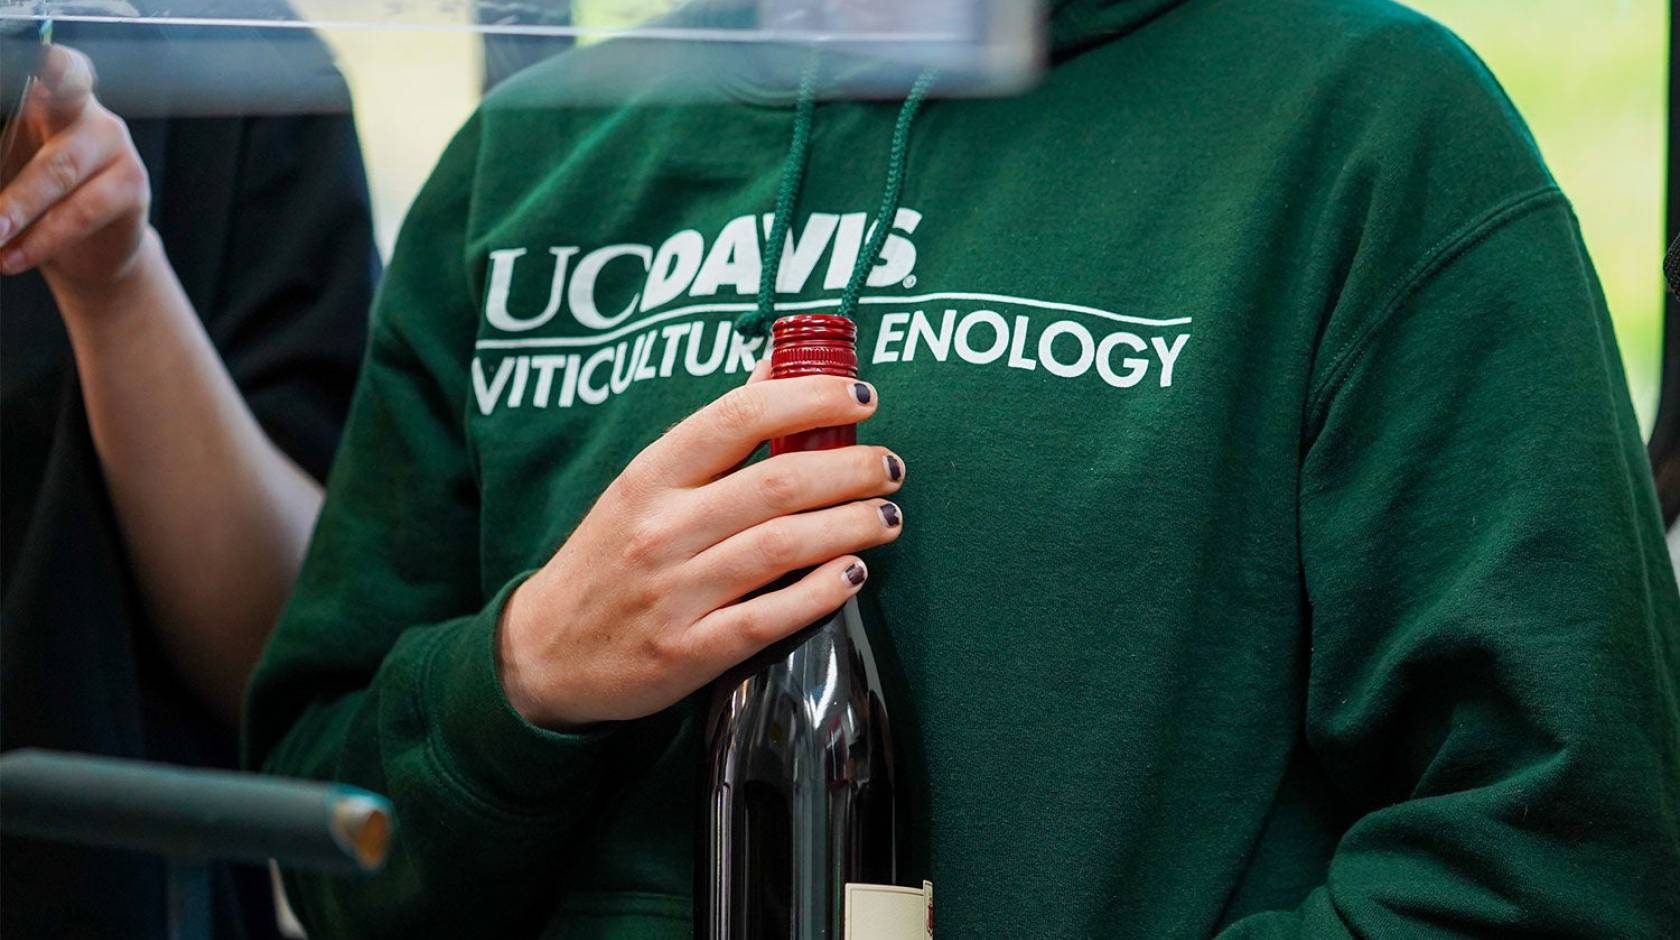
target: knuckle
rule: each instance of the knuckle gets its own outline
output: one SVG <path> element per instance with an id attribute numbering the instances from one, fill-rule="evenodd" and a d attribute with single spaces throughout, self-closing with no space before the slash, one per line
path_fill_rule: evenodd
<path id="1" fill-rule="evenodd" d="M 789 509 L 799 504 L 803 489 L 802 480 L 798 473 L 785 466 L 766 466 L 759 482 L 759 489 L 763 498 L 771 507 L 779 509 Z"/>
<path id="2" fill-rule="evenodd" d="M 749 608 L 740 611 L 737 619 L 736 632 L 755 650 L 767 645 L 778 638 L 777 623 L 761 610 Z"/>
<path id="3" fill-rule="evenodd" d="M 637 579 L 621 589 L 622 601 L 632 616 L 643 622 L 659 623 L 663 620 L 660 611 L 663 600 L 661 584 L 657 579 L 648 577 Z"/>
<path id="4" fill-rule="evenodd" d="M 632 459 L 609 488 L 608 493 L 623 506 L 637 511 L 654 505 L 662 489 L 659 462 L 646 450 Z"/>
<path id="5" fill-rule="evenodd" d="M 745 386 L 733 390 L 717 400 L 714 405 L 716 420 L 725 430 L 735 432 L 748 432 L 758 427 L 764 415 L 765 407 L 762 397 Z"/>
<path id="6" fill-rule="evenodd" d="M 606 503 L 610 499 L 618 499 L 633 503 L 639 502 L 646 494 L 648 489 L 645 459 L 639 456 L 630 462 L 603 494 L 596 506 Z"/>
<path id="7" fill-rule="evenodd" d="M 686 645 L 680 633 L 670 630 L 657 630 L 646 637 L 642 645 L 641 657 L 645 665 L 652 668 L 656 673 L 666 673 L 686 660 Z"/>
<path id="8" fill-rule="evenodd" d="M 62 210 L 62 229 L 69 233 L 89 233 L 100 219 L 94 199 L 83 199 L 67 203 Z"/>
<path id="9" fill-rule="evenodd" d="M 644 566 L 664 556 L 671 543 L 673 535 L 665 525 L 655 519 L 647 519 L 629 527 L 625 533 L 623 548 L 626 559 L 636 566 Z"/>
<path id="10" fill-rule="evenodd" d="M 773 525 L 765 525 L 756 537 L 754 549 L 757 558 L 763 567 L 779 570 L 789 564 L 789 560 L 793 557 L 796 546 L 794 541 L 784 527 Z"/>
<path id="11" fill-rule="evenodd" d="M 43 168 L 49 182 L 61 194 L 73 189 L 80 176 L 80 162 L 76 154 L 70 148 L 61 148 L 48 157 Z"/>
<path id="12" fill-rule="evenodd" d="M 136 155 L 131 158 L 120 161 L 115 170 L 117 180 L 134 195 L 149 198 L 150 192 L 150 186 L 149 175 L 144 165 Z"/>
<path id="13" fill-rule="evenodd" d="M 691 570 L 687 568 L 668 568 L 648 576 L 642 583 L 646 593 L 644 609 L 648 618 L 664 627 L 683 628 L 692 625 L 696 614 L 686 599 L 688 586 L 686 581 L 691 579 Z"/>
<path id="14" fill-rule="evenodd" d="M 751 644 L 751 639 L 762 629 L 762 617 L 757 611 L 745 608 L 735 610 L 729 622 L 729 632 L 735 637 L 743 641 L 742 645 Z"/>

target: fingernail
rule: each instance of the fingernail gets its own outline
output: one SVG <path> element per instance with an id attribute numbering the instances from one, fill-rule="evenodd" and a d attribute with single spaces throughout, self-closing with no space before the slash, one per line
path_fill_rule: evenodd
<path id="1" fill-rule="evenodd" d="M 889 527 L 899 527 L 902 523 L 902 515 L 900 509 L 896 504 L 889 502 L 885 502 L 879 508 L 879 512 L 885 524 Z"/>
<path id="2" fill-rule="evenodd" d="M 12 223 L 10 219 L 0 215 L 0 244 L 4 243 L 12 232 Z"/>
<path id="3" fill-rule="evenodd" d="M 854 395 L 859 403 L 866 405 L 872 401 L 873 397 L 873 392 L 869 385 L 860 382 L 854 384 L 853 389 Z"/>
<path id="4" fill-rule="evenodd" d="M 862 585 L 867 578 L 867 571 L 861 563 L 852 563 L 842 571 L 842 577 L 850 586 L 855 587 Z"/>
<path id="5" fill-rule="evenodd" d="M 902 465 L 897 457 L 889 454 L 884 457 L 884 461 L 887 474 L 891 482 L 898 482 L 902 479 L 903 473 Z"/>
<path id="6" fill-rule="evenodd" d="M 22 251 L 14 250 L 0 255 L 0 273 L 14 274 L 21 269 L 23 261 Z"/>

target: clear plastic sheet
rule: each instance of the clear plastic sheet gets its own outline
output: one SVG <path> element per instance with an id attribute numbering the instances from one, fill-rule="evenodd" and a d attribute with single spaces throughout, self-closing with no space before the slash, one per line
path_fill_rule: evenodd
<path id="1" fill-rule="evenodd" d="M 824 97 L 872 97 L 901 95 L 924 69 L 940 70 L 939 95 L 1009 94 L 1031 83 L 1043 58 L 1043 4 L 1030 0 L 600 0 L 0 0 L 1 58 L 24 58 L 40 24 L 50 20 L 62 39 L 91 54 L 101 70 L 102 95 L 130 115 L 249 114 L 339 109 L 343 104 L 342 87 L 316 36 L 348 30 L 371 31 L 398 45 L 419 34 L 464 33 L 480 36 L 487 64 L 512 48 L 521 67 L 564 50 L 608 42 L 637 44 L 636 53 L 593 57 L 614 62 L 566 72 L 565 82 L 549 100 L 558 105 L 657 96 L 702 98 L 737 94 L 744 85 L 763 93 L 786 94 L 797 85 L 814 49 L 824 56 Z"/>

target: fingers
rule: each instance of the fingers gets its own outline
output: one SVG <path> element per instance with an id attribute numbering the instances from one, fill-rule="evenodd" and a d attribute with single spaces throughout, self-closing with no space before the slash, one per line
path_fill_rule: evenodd
<path id="1" fill-rule="evenodd" d="M 145 177 L 132 166 L 115 163 L 52 207 L 0 253 L 0 274 L 15 275 L 52 259 L 62 250 L 105 228 L 120 219 L 144 210 Z"/>
<path id="2" fill-rule="evenodd" d="M 91 101 L 96 80 L 94 66 L 86 55 L 72 48 L 54 45 L 48 48 L 37 76 L 36 92 L 43 108 L 48 134 L 57 133 L 77 120 Z"/>
<path id="3" fill-rule="evenodd" d="M 763 354 L 756 364 L 746 384 L 754 384 L 769 380 L 772 372 L 772 350 L 768 342 Z"/>
<path id="4" fill-rule="evenodd" d="M 125 125 L 118 118 L 102 110 L 90 113 L 74 132 L 59 134 L 49 139 L 0 193 L 0 243 L 4 243 L 31 225 L 52 207 L 65 199 L 79 187 L 115 163 L 131 146 Z M 143 184 L 144 173 L 136 157 L 127 173 L 138 173 Z M 136 195 L 143 209 L 146 197 L 144 185 Z M 118 182 L 132 182 L 132 176 L 124 175 Z"/>
<path id="5" fill-rule="evenodd" d="M 869 384 L 837 376 L 810 376 L 762 382 L 737 387 L 681 422 L 643 452 L 632 465 L 631 472 L 648 474 L 668 486 L 698 485 L 713 479 L 741 462 L 764 441 L 800 431 L 861 422 L 874 414 L 879 397 Z"/>
<path id="6" fill-rule="evenodd" d="M 765 585 L 783 574 L 896 540 L 902 530 L 903 514 L 896 504 L 883 500 L 867 500 L 816 511 L 775 518 L 724 540 L 689 561 L 682 582 L 692 586 L 685 601 L 702 610 L 712 610 Z"/>
<path id="7" fill-rule="evenodd" d="M 792 585 L 742 601 L 709 614 L 690 628 L 691 647 L 704 661 L 709 674 L 720 674 L 770 645 L 827 616 L 839 608 L 861 588 L 867 578 L 867 569 L 861 559 L 848 555 L 819 566 Z"/>
<path id="8" fill-rule="evenodd" d="M 831 450 L 785 453 L 746 467 L 692 492 L 680 512 L 681 549 L 696 554 L 737 533 L 777 517 L 896 492 L 903 484 L 906 469 L 902 460 L 885 447 L 855 446 Z"/>

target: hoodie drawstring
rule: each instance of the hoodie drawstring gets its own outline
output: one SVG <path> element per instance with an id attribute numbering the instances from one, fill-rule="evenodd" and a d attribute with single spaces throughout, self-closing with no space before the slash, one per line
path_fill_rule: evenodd
<path id="1" fill-rule="evenodd" d="M 820 57 L 814 52 L 802 75 L 798 93 L 792 142 L 784 165 L 758 289 L 756 309 L 738 316 L 735 326 L 737 332 L 749 337 L 765 335 L 774 319 L 774 295 L 791 215 L 796 207 L 810 153 L 814 114 L 815 88 L 819 70 Z"/>
<path id="2" fill-rule="evenodd" d="M 734 328 L 745 337 L 765 336 L 776 316 L 774 298 L 788 230 L 801 193 L 810 154 L 819 58 L 815 54 L 801 77 L 794 122 L 793 138 L 784 166 L 760 280 L 756 308 L 738 317 Z M 886 186 L 870 237 L 857 258 L 837 312 L 839 316 L 853 317 L 869 271 L 874 267 L 891 229 L 900 203 L 906 172 L 909 136 L 912 124 L 938 72 L 930 68 L 919 74 L 900 110 L 891 141 Z"/>

